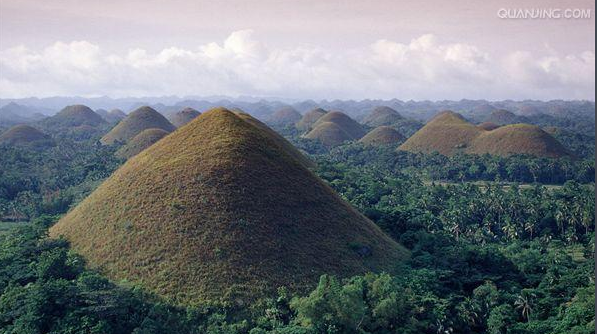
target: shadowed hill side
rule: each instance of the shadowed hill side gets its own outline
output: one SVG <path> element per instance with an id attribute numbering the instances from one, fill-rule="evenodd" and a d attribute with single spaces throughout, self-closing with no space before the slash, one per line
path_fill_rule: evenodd
<path id="1" fill-rule="evenodd" d="M 459 114 L 450 111 L 445 111 L 438 114 L 434 117 L 422 128 L 418 131 L 398 148 L 405 151 L 427 153 L 438 152 L 444 155 L 452 155 L 465 149 L 471 141 L 479 135 L 483 130 L 468 122 Z"/>
<path id="2" fill-rule="evenodd" d="M 302 291 L 312 287 L 324 272 L 344 277 L 368 271 L 393 271 L 394 266 L 407 257 L 407 252 L 383 233 L 377 226 L 349 206 L 321 180 L 294 158 L 295 154 L 282 149 L 267 132 L 231 111 L 219 108 L 207 112 L 129 160 L 88 197 L 50 229 L 52 238 L 63 234 L 71 243 L 73 248 L 87 259 L 90 265 L 99 269 L 113 279 L 124 279 L 141 284 L 157 294 L 183 304 L 230 301 L 239 304 L 275 293 L 277 286 L 287 286 L 293 291 Z"/>
<path id="3" fill-rule="evenodd" d="M 476 126 L 486 131 L 491 131 L 500 127 L 500 126 L 494 123 L 490 122 L 484 122 L 479 124 Z"/>
<path id="4" fill-rule="evenodd" d="M 144 130 L 152 128 L 158 128 L 168 132 L 172 132 L 176 129 L 165 117 L 150 107 L 145 106 L 137 109 L 131 113 L 124 119 L 115 126 L 112 130 L 102 137 L 100 141 L 104 144 L 109 145 L 119 142 L 124 143 L 126 142 Z"/>
<path id="5" fill-rule="evenodd" d="M 21 146 L 25 146 L 39 148 L 46 148 L 55 144 L 54 139 L 35 128 L 27 125 L 17 125 L 0 134 L 0 145 Z"/>
<path id="6" fill-rule="evenodd" d="M 557 158 L 565 156 L 571 156 L 569 152 L 553 137 L 538 126 L 526 124 L 515 124 L 503 126 L 490 132 L 484 132 L 471 143 L 467 150 L 467 153 L 482 154 L 488 153 L 494 155 L 505 156 L 515 154 L 526 154 L 535 156 Z"/>
<path id="7" fill-rule="evenodd" d="M 131 139 L 127 144 L 122 147 L 115 153 L 117 157 L 125 159 L 131 158 L 152 145 L 170 133 L 166 131 L 161 129 L 152 128 L 144 130 L 140 133 Z"/>
<path id="8" fill-rule="evenodd" d="M 176 127 L 178 128 L 188 123 L 200 115 L 200 112 L 192 108 L 187 107 L 173 114 L 168 118 L 171 123 Z"/>
<path id="9" fill-rule="evenodd" d="M 373 146 L 396 145 L 404 141 L 406 138 L 396 130 L 394 128 L 387 126 L 381 126 L 372 130 L 359 140 L 362 144 Z"/>
<path id="10" fill-rule="evenodd" d="M 297 122 L 296 127 L 300 130 L 306 132 L 310 131 L 317 120 L 327 113 L 327 111 L 323 109 L 319 108 L 316 108 L 311 110 L 304 114 L 299 122 Z"/>

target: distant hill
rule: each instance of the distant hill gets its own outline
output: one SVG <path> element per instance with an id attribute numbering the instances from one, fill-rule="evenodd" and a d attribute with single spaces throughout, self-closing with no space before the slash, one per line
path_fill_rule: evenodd
<path id="1" fill-rule="evenodd" d="M 488 115 L 494 112 L 498 109 L 492 105 L 487 103 L 486 103 L 475 106 L 471 109 L 470 113 L 477 116 L 481 116 Z"/>
<path id="2" fill-rule="evenodd" d="M 520 106 L 518 110 L 518 114 L 522 116 L 530 116 L 534 115 L 539 114 L 541 113 L 541 109 L 536 106 L 528 104 L 523 104 L 525 105 Z"/>
<path id="3" fill-rule="evenodd" d="M 201 114 L 200 112 L 192 108 L 188 107 L 185 108 L 173 114 L 168 117 L 168 120 L 177 128 L 182 126 L 188 123 Z"/>
<path id="4" fill-rule="evenodd" d="M 494 130 L 484 132 L 470 144 L 466 153 L 481 154 L 487 154 L 502 156 L 506 156 L 514 154 L 524 154 L 544 157 L 557 158 L 571 155 L 555 138 L 537 126 L 526 124 L 514 124 L 503 126 Z"/>
<path id="5" fill-rule="evenodd" d="M 95 112 L 100 115 L 103 119 L 109 123 L 114 124 L 118 123 L 120 121 L 126 117 L 126 115 L 123 111 L 119 109 L 115 109 L 108 111 L 104 109 L 99 109 L 95 110 Z"/>
<path id="6" fill-rule="evenodd" d="M 25 146 L 35 148 L 44 148 L 55 145 L 54 140 L 49 136 L 29 125 L 17 125 L 0 134 L 0 145 L 17 146 Z"/>
<path id="7" fill-rule="evenodd" d="M 40 128 L 43 131 L 51 134 L 56 138 L 67 138 L 73 140 L 88 140 L 95 137 L 99 137 L 107 131 L 110 125 L 98 114 L 85 105 L 72 105 L 64 108 L 59 112 L 51 117 L 45 118 L 40 121 L 35 123 L 35 126 Z"/>
<path id="8" fill-rule="evenodd" d="M 153 128 L 157 128 L 169 132 L 175 131 L 176 127 L 169 122 L 165 117 L 150 107 L 145 106 L 137 109 L 131 113 L 124 119 L 120 122 L 109 132 L 100 139 L 103 144 L 110 145 L 116 143 L 116 142 L 125 143 L 132 138 L 144 130 Z"/>
<path id="9" fill-rule="evenodd" d="M 434 117 L 422 128 L 404 142 L 400 147 L 401 150 L 427 153 L 438 152 L 444 155 L 452 155 L 458 152 L 464 151 L 469 143 L 480 134 L 483 130 L 468 122 L 461 115 L 451 111 L 445 111 L 438 114 Z"/>
<path id="10" fill-rule="evenodd" d="M 304 137 L 305 138 L 318 141 L 326 147 L 332 147 L 337 146 L 341 144 L 346 141 L 354 140 L 356 138 L 353 137 L 340 126 L 335 123 L 331 122 L 319 122 L 313 129 L 307 133 Z"/>
<path id="11" fill-rule="evenodd" d="M 499 125 L 503 125 L 519 123 L 524 123 L 530 121 L 526 117 L 517 115 L 510 111 L 502 109 L 492 112 L 486 119 L 485 117 L 485 122 L 490 122 Z"/>
<path id="12" fill-rule="evenodd" d="M 395 110 L 389 107 L 385 106 L 381 106 L 375 108 L 364 118 L 363 123 L 371 127 L 388 126 L 394 125 L 405 118 Z"/>
<path id="13" fill-rule="evenodd" d="M 37 108 L 33 108 L 22 105 L 12 102 L 0 107 L 0 122 L 5 123 L 23 123 L 37 121 L 42 119 L 46 117 L 45 115 L 41 114 Z"/>
<path id="14" fill-rule="evenodd" d="M 351 118 L 347 115 L 341 112 L 337 111 L 332 111 L 327 113 L 318 119 L 313 126 L 314 128 L 318 125 L 322 123 L 329 122 L 334 123 L 340 127 L 350 135 L 352 139 L 359 139 L 364 136 L 366 132 L 363 126 Z"/>
<path id="15" fill-rule="evenodd" d="M 266 296 L 274 296 L 278 287 L 285 286 L 292 292 L 303 292 L 312 288 L 323 273 L 346 277 L 371 271 L 394 272 L 397 265 L 408 256 L 408 252 L 388 237 L 373 223 L 353 209 L 328 186 L 294 157 L 299 153 L 283 149 L 256 121 L 248 122 L 251 116 L 219 108 L 204 113 L 188 124 L 130 159 L 89 196 L 51 228 L 50 236 L 66 236 L 75 251 L 83 255 L 91 266 L 100 270 L 112 279 L 139 283 L 157 295 L 181 304 L 216 303 L 227 302 L 233 305 L 245 305 L 252 300 Z"/>
<path id="16" fill-rule="evenodd" d="M 309 111 L 304 114 L 299 122 L 297 122 L 296 127 L 300 130 L 306 132 L 310 131 L 317 120 L 327 113 L 327 111 L 323 109 L 319 108 L 316 108 Z"/>
<path id="17" fill-rule="evenodd" d="M 557 140 L 537 126 L 526 124 L 518 124 L 502 126 L 488 131 L 483 127 L 474 125 L 468 122 L 460 115 L 450 111 L 446 111 L 439 114 L 405 142 L 398 149 L 414 152 L 421 152 L 425 153 L 438 152 L 445 155 L 453 155 L 457 153 L 488 154 L 503 156 L 515 154 L 525 154 L 543 157 L 555 157 L 570 156 L 568 152 Z"/>
<path id="18" fill-rule="evenodd" d="M 292 125 L 300 121 L 302 116 L 297 110 L 289 106 L 287 106 L 277 110 L 272 114 L 268 120 L 269 125 L 270 124 L 279 126 Z"/>
<path id="19" fill-rule="evenodd" d="M 64 108 L 55 115 L 47 118 L 40 121 L 40 125 L 45 128 L 58 129 L 77 127 L 84 125 L 92 127 L 97 127 L 108 124 L 103 118 L 88 107 L 83 105 L 72 105 Z"/>
<path id="20" fill-rule="evenodd" d="M 128 159 L 136 155 L 158 141 L 170 133 L 162 129 L 151 128 L 144 130 L 138 134 L 130 140 L 115 153 L 117 157 L 124 159 Z"/>
<path id="21" fill-rule="evenodd" d="M 94 112 L 99 115 L 103 118 L 105 119 L 108 114 L 108 111 L 104 109 L 100 108 L 98 110 L 97 108 Z"/>
<path id="22" fill-rule="evenodd" d="M 379 126 L 368 133 L 358 141 L 366 145 L 375 146 L 393 145 L 397 145 L 405 140 L 406 138 L 393 128 L 388 126 Z"/>

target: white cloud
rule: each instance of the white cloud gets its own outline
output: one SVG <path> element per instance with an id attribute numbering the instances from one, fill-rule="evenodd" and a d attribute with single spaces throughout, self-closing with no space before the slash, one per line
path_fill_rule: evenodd
<path id="1" fill-rule="evenodd" d="M 211 42 L 191 51 L 174 47 L 154 53 L 141 49 L 132 49 L 122 54 L 109 52 L 87 41 L 57 42 L 37 52 L 21 46 L 0 51 L 0 93 L 7 97 L 63 95 L 108 95 L 116 97 L 131 95 L 210 95 L 215 94 L 276 96 L 302 98 L 393 98 L 435 99 L 486 98 L 490 99 L 519 98 L 594 98 L 595 67 L 594 50 L 575 55 L 559 55 L 552 52 L 538 57 L 527 52 L 517 51 L 498 59 L 474 46 L 463 43 L 443 43 L 435 35 L 423 35 L 407 43 L 385 40 L 379 40 L 365 47 L 337 52 L 319 47 L 271 48 L 255 39 L 251 30 L 235 31 L 221 43 Z"/>

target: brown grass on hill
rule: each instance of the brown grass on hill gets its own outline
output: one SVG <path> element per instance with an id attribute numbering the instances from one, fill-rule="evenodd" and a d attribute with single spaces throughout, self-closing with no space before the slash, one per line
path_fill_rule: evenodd
<path id="1" fill-rule="evenodd" d="M 464 119 L 461 115 L 451 112 L 443 112 L 434 117 L 431 121 L 398 148 L 406 151 L 430 153 L 436 151 L 445 155 L 452 155 L 458 152 L 474 154 L 489 154 L 503 156 L 515 154 L 525 154 L 543 157 L 554 157 L 571 156 L 569 152 L 552 136 L 537 126 L 526 124 L 514 124 L 499 127 L 488 131 L 481 126 L 475 126 Z"/>
<path id="2" fill-rule="evenodd" d="M 368 133 L 358 141 L 366 145 L 375 146 L 396 145 L 404 141 L 405 137 L 392 127 L 386 126 L 379 126 Z"/>
<path id="3" fill-rule="evenodd" d="M 304 291 L 313 287 L 321 274 L 328 273 L 345 277 L 369 271 L 393 271 L 396 265 L 408 256 L 407 251 L 389 238 L 374 224 L 348 205 L 321 180 L 294 158 L 295 154 L 282 149 L 269 134 L 236 114 L 221 107 L 207 112 L 129 160 L 88 197 L 49 230 L 52 237 L 65 236 L 75 250 L 84 256 L 90 265 L 116 280 L 127 279 L 177 303 L 185 304 L 229 302 L 243 304 L 260 297 L 273 295 L 278 287 L 287 286 L 292 291 Z"/>
<path id="4" fill-rule="evenodd" d="M 41 148 L 55 145 L 54 140 L 49 136 L 43 133 L 37 129 L 28 125 L 16 125 L 0 134 L 0 145 L 21 146 L 39 147 Z"/>
<path id="5" fill-rule="evenodd" d="M 363 126 L 351 118 L 347 115 L 341 112 L 337 111 L 332 111 L 327 113 L 317 120 L 313 127 L 314 129 L 320 124 L 325 122 L 329 122 L 334 123 L 345 131 L 354 139 L 359 139 L 364 136 L 366 132 Z"/>
<path id="6" fill-rule="evenodd" d="M 444 111 L 434 117 L 422 128 L 418 131 L 398 148 L 405 151 L 429 153 L 436 152 L 445 155 L 452 155 L 458 152 L 463 152 L 471 141 L 485 131 L 468 122 L 459 114 L 449 111 Z"/>
<path id="7" fill-rule="evenodd" d="M 477 126 L 482 129 L 486 131 L 491 131 L 500 127 L 500 126 L 494 123 L 490 122 L 484 122 L 477 125 Z"/>
<path id="8" fill-rule="evenodd" d="M 314 109 L 309 111 L 303 115 L 300 121 L 296 123 L 296 127 L 300 130 L 306 132 L 310 131 L 317 120 L 327 113 L 327 111 L 321 108 L 316 108 Z"/>
<path id="9" fill-rule="evenodd" d="M 302 119 L 302 115 L 295 109 L 289 106 L 276 110 L 270 117 L 268 122 L 274 125 L 287 125 L 294 124 L 298 122 Z"/>
<path id="10" fill-rule="evenodd" d="M 101 138 L 101 142 L 106 145 L 110 145 L 118 142 L 125 143 L 145 129 L 158 128 L 170 132 L 174 131 L 176 128 L 162 115 L 150 107 L 146 106 L 137 109 L 131 113 L 124 119 L 120 122 L 109 132 Z"/>
<path id="11" fill-rule="evenodd" d="M 294 147 L 291 143 L 278 133 L 259 120 L 253 117 L 249 114 L 239 109 L 234 111 L 233 112 L 247 122 L 261 130 L 270 137 L 270 138 L 281 150 L 285 151 L 290 154 L 298 161 L 302 163 L 304 167 L 308 168 L 312 168 L 316 166 L 314 162 L 309 158 Z"/>
<path id="12" fill-rule="evenodd" d="M 328 122 L 318 122 L 316 126 L 303 137 L 305 138 L 318 141 L 325 146 L 329 148 L 330 147 L 338 146 L 346 141 L 355 140 L 352 136 L 336 123 Z"/>
<path id="13" fill-rule="evenodd" d="M 494 155 L 505 156 L 515 154 L 525 154 L 544 157 L 549 157 L 556 158 L 566 156 L 570 156 L 570 154 L 557 140 L 537 126 L 526 124 L 513 124 L 500 127 L 492 131 L 485 132 L 471 142 L 467 150 L 468 153 L 481 154 L 487 153 Z"/>
<path id="14" fill-rule="evenodd" d="M 118 150 L 115 154 L 118 157 L 124 159 L 128 159 L 136 155 L 149 147 L 170 133 L 162 129 L 151 128 L 144 130 L 134 137 L 125 145 Z"/>
<path id="15" fill-rule="evenodd" d="M 387 126 L 393 125 L 400 121 L 404 119 L 397 111 L 389 107 L 385 106 L 381 106 L 374 109 L 364 118 L 363 123 L 367 125 L 372 127 Z"/>
<path id="16" fill-rule="evenodd" d="M 171 115 L 169 119 L 172 124 L 178 128 L 188 123 L 201 114 L 200 113 L 200 112 L 192 108 L 188 107 L 182 110 Z"/>

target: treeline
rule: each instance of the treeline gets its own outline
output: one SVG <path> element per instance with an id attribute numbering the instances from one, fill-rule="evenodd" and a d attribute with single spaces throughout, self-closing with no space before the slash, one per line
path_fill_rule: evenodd
<path id="1" fill-rule="evenodd" d="M 329 151 L 318 155 L 318 161 L 322 163 L 330 162 L 335 163 L 341 163 L 351 166 L 363 167 L 397 173 L 402 172 L 409 172 L 430 180 L 457 182 L 470 181 L 503 181 L 525 183 L 562 184 L 571 180 L 581 183 L 595 182 L 595 168 L 593 159 L 580 159 L 576 160 L 565 158 L 557 159 L 515 155 L 508 157 L 503 157 L 488 155 L 468 155 L 462 154 L 449 157 L 439 154 L 418 154 L 396 150 L 392 147 L 366 147 L 358 143 L 354 143 L 337 147 Z"/>

